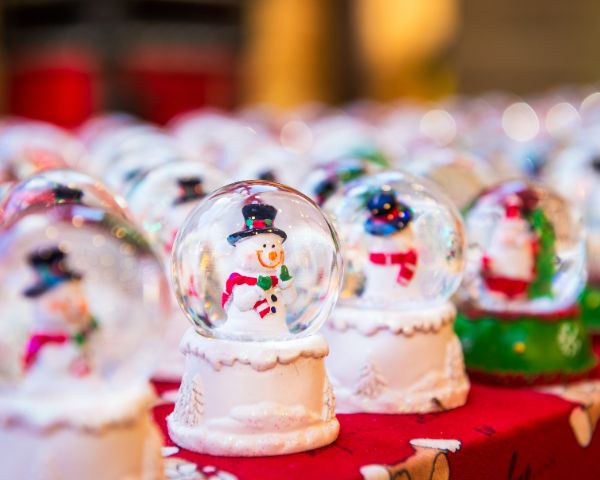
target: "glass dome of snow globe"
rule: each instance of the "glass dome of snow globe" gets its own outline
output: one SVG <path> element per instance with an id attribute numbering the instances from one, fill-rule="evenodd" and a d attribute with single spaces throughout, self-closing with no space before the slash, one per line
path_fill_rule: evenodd
<path id="1" fill-rule="evenodd" d="M 78 129 L 77 134 L 79 139 L 87 146 L 93 146 L 106 137 L 111 135 L 116 132 L 125 128 L 138 124 L 140 120 L 128 113 L 117 111 L 110 111 L 95 115 L 84 122 Z"/>
<path id="2" fill-rule="evenodd" d="M 498 181 L 498 175 L 491 166 L 478 157 L 468 153 L 451 149 L 444 149 L 434 148 L 418 152 L 411 160 L 401 166 L 412 174 L 425 177 L 434 182 L 445 192 L 460 210 L 464 209 L 480 192 Z"/>
<path id="3" fill-rule="evenodd" d="M 542 314 L 570 308 L 574 305 L 583 288 L 586 279 L 584 238 L 578 215 L 574 213 L 572 206 L 558 194 L 539 184 L 522 180 L 504 182 L 482 193 L 467 212 L 465 218 L 469 239 L 468 265 L 460 299 L 477 310 L 490 311 L 507 311 L 530 314 Z"/>
<path id="4" fill-rule="evenodd" d="M 0 309 L 3 320 L 0 324 L 0 391 L 9 393 L 0 397 L 14 407 L 29 410 L 44 395 L 44 412 L 49 415 L 64 411 L 65 402 L 73 400 L 73 415 L 78 411 L 78 399 L 137 391 L 146 384 L 155 366 L 156 351 L 160 351 L 161 339 L 169 309 L 169 290 L 162 266 L 145 238 L 119 211 L 85 204 L 86 191 L 62 183 L 48 189 L 45 196 L 55 201 L 37 203 L 10 216 L 0 229 Z M 8 195 L 20 195 L 23 189 L 18 187 Z"/>
<path id="5" fill-rule="evenodd" d="M 198 332 L 204 336 L 241 341 L 283 340 L 307 336 L 316 332 L 329 315 L 336 301 L 341 280 L 342 266 L 336 232 L 318 206 L 299 192 L 283 185 L 262 181 L 244 181 L 223 187 L 207 197 L 196 207 L 178 233 L 173 250 L 172 269 L 179 304 Z"/>
<path id="6" fill-rule="evenodd" d="M 62 196 L 63 189 L 66 195 L 73 189 L 80 193 L 79 201 L 89 207 L 95 207 L 111 211 L 125 218 L 129 215 L 126 210 L 124 199 L 108 190 L 101 182 L 85 174 L 73 170 L 63 169 L 45 171 L 32 176 L 21 182 L 13 184 L 10 191 L 10 195 L 6 195 L 0 203 L 0 226 L 11 221 L 14 217 L 22 214 L 30 209 L 49 208 L 66 201 Z"/>
<path id="7" fill-rule="evenodd" d="M 543 182 L 573 203 L 581 214 L 586 207 L 587 199 L 591 192 L 600 181 L 600 148 L 589 141 L 581 140 L 558 151 L 548 162 L 542 172 L 541 178 Z"/>
<path id="8" fill-rule="evenodd" d="M 182 158 L 182 153 L 171 137 L 155 126 L 142 123 L 138 123 L 119 127 L 107 132 L 95 140 L 90 146 L 90 157 L 87 169 L 93 174 L 105 180 L 109 186 L 123 193 L 133 184 L 137 182 L 147 171 L 159 164 Z"/>
<path id="9" fill-rule="evenodd" d="M 105 172 L 103 178 L 107 185 L 116 191 L 125 195 L 140 182 L 149 171 L 161 165 L 173 162 L 184 160 L 185 158 L 182 152 L 175 143 L 168 137 L 161 133 L 156 133 L 152 135 L 149 135 L 146 139 L 138 138 L 139 145 L 135 148 L 128 151 L 121 152 L 117 160 L 113 162 Z"/>
<path id="10" fill-rule="evenodd" d="M 10 178 L 18 180 L 23 179 L 38 172 L 52 169 L 73 167 L 82 163 L 85 156 L 84 147 L 78 139 L 59 127 L 42 122 L 17 120 L 0 130 L 0 167 L 9 174 Z"/>
<path id="11" fill-rule="evenodd" d="M 463 255 L 465 244 L 463 224 L 455 206 L 433 183 L 401 171 L 391 171 L 363 177 L 351 183 L 334 195 L 325 205 L 325 209 L 330 215 L 341 237 L 345 266 L 345 278 L 339 302 L 340 306 L 362 309 L 401 310 L 413 310 L 446 304 L 461 282 L 464 263 Z"/>
<path id="12" fill-rule="evenodd" d="M 170 259 L 170 255 L 177 232 L 190 212 L 206 195 L 227 183 L 222 173 L 207 165 L 203 165 L 198 162 L 180 161 L 161 165 L 151 170 L 129 193 L 127 198 L 130 210 L 144 230 L 151 241 Z"/>
<path id="13" fill-rule="evenodd" d="M 268 133 L 255 125 L 251 126 L 245 122 L 220 112 L 212 110 L 200 110 L 187 113 L 177 117 L 170 123 L 170 131 L 185 153 L 191 158 L 229 172 L 233 171 L 241 154 L 249 151 L 267 141 L 269 137 Z"/>
<path id="14" fill-rule="evenodd" d="M 320 206 L 323 206 L 327 200 L 346 185 L 356 179 L 363 176 L 376 173 L 389 166 L 387 158 L 380 151 L 370 148 L 357 149 L 337 158 L 315 165 L 312 171 L 308 174 L 303 183 L 302 190 Z"/>
<path id="15" fill-rule="evenodd" d="M 242 154 L 238 163 L 238 167 L 234 169 L 234 179 L 239 181 L 251 179 L 262 180 L 285 184 L 296 188 L 300 187 L 312 166 L 312 159 L 307 155 L 297 153 L 286 149 L 272 142 L 266 142 L 266 143 L 249 151 L 245 154 Z"/>
<path id="16" fill-rule="evenodd" d="M 350 152 L 363 149 L 376 150 L 377 147 L 375 142 L 376 134 L 374 127 L 367 123 L 357 118 L 344 113 L 336 113 L 316 120 L 310 124 L 313 138 L 312 151 L 316 157 L 325 161 L 333 160 L 337 158 L 345 156 Z"/>

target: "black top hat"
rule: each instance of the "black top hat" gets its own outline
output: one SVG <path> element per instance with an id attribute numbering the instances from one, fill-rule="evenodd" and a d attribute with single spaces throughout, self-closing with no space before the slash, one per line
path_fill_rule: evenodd
<path id="1" fill-rule="evenodd" d="M 327 177 L 319 182 L 315 187 L 313 191 L 318 205 L 322 207 L 326 200 L 330 198 L 334 194 L 336 190 L 338 185 L 337 178 L 333 177 Z"/>
<path id="2" fill-rule="evenodd" d="M 29 263 L 35 271 L 37 278 L 35 283 L 23 292 L 25 296 L 30 298 L 37 297 L 64 282 L 81 279 L 82 275 L 76 272 L 70 270 L 66 264 L 66 254 L 57 247 L 51 247 L 40 249 L 29 255 L 28 260 Z"/>
<path id="3" fill-rule="evenodd" d="M 257 178 L 259 180 L 267 181 L 272 182 L 277 182 L 277 178 L 274 171 L 272 169 L 268 169 L 262 171 L 258 173 Z"/>
<path id="4" fill-rule="evenodd" d="M 283 231 L 274 227 L 274 220 L 277 214 L 276 208 L 270 205 L 254 203 L 246 205 L 241 209 L 245 220 L 244 224 L 245 226 L 244 230 L 232 234 L 227 237 L 227 241 L 234 246 L 239 240 L 259 234 L 270 233 L 280 236 L 285 241 L 288 235 Z"/>
<path id="5" fill-rule="evenodd" d="M 179 189 L 179 195 L 174 201 L 174 206 L 203 198 L 205 195 L 202 185 L 202 179 L 199 177 L 188 177 L 176 179 Z"/>
<path id="6" fill-rule="evenodd" d="M 366 204 L 369 211 L 369 217 L 365 222 L 365 230 L 372 235 L 381 236 L 387 236 L 402 230 L 412 221 L 413 215 L 410 207 L 397 200 L 395 191 L 391 190 L 380 190 L 371 196 Z"/>
<path id="7" fill-rule="evenodd" d="M 83 192 L 78 189 L 69 187 L 65 185 L 56 185 L 52 190 L 54 197 L 56 203 L 80 203 L 83 196 Z"/>

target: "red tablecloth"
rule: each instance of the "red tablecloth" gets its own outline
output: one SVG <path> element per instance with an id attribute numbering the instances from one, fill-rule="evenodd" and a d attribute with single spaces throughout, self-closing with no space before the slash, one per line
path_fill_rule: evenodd
<path id="1" fill-rule="evenodd" d="M 473 384 L 466 406 L 452 411 L 422 415 L 379 415 L 365 414 L 339 415 L 341 430 L 338 440 L 332 445 L 315 451 L 278 457 L 258 458 L 227 458 L 196 454 L 182 449 L 172 456 L 194 463 L 209 477 L 216 470 L 224 478 L 245 480 L 340 479 L 461 479 L 512 480 L 543 479 L 600 479 L 600 434 L 593 433 L 600 411 L 600 382 L 591 381 L 555 394 L 541 392 L 532 388 L 514 389 Z M 166 432 L 165 417 L 173 410 L 173 403 L 155 407 L 155 418 L 165 433 L 167 445 L 172 445 Z M 157 383 L 156 388 L 161 395 L 178 385 Z M 195 478 L 182 476 L 172 478 Z"/>

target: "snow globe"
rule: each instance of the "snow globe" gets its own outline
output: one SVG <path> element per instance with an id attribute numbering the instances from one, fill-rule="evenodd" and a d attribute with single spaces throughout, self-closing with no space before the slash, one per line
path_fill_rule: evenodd
<path id="1" fill-rule="evenodd" d="M 578 141 L 576 145 L 571 146 L 558 153 L 547 165 L 542 176 L 543 181 L 563 196 L 571 201 L 577 212 L 582 217 L 586 230 L 587 262 L 588 275 L 587 284 L 580 297 L 581 316 L 592 333 L 600 333 L 600 193 L 600 152 L 598 148 L 584 141 Z"/>
<path id="2" fill-rule="evenodd" d="M 280 183 L 291 186 L 297 187 L 301 185 L 310 170 L 312 166 L 312 159 L 307 155 L 294 152 L 272 142 L 264 142 L 266 143 L 252 149 L 248 152 L 242 153 L 235 169 L 234 178 L 239 180 L 252 179 L 263 180 Z"/>
<path id="3" fill-rule="evenodd" d="M 170 258 L 176 235 L 188 215 L 205 196 L 226 183 L 222 174 L 209 166 L 202 165 L 198 162 L 182 162 L 168 163 L 152 169 L 128 195 L 128 202 L 131 213 L 145 232 L 148 239 L 162 255 L 166 271 L 170 271 Z M 178 346 L 182 336 L 190 325 L 174 299 L 172 308 L 170 327 L 165 334 L 165 343 L 164 356 L 159 363 L 155 377 L 165 380 L 180 380 L 183 372 L 184 357 L 180 352 Z"/>
<path id="4" fill-rule="evenodd" d="M 325 207 L 341 235 L 345 269 L 344 283 L 339 302 L 326 325 L 325 335 L 332 349 L 326 363 L 336 397 L 337 412 L 406 413 L 438 411 L 458 407 L 465 403 L 469 390 L 460 343 L 452 328 L 456 312 L 450 298 L 461 282 L 463 268 L 464 232 L 459 213 L 448 198 L 432 184 L 403 172 L 395 171 L 364 177 L 350 184 L 327 202 Z"/>
<path id="5" fill-rule="evenodd" d="M 30 209 L 49 208 L 66 201 L 62 192 L 69 192 L 76 191 L 81 193 L 79 200 L 86 206 L 109 210 L 127 219 L 130 215 L 126 209 L 124 199 L 108 190 L 101 182 L 85 174 L 70 169 L 58 169 L 45 171 L 29 177 L 23 181 L 13 184 L 11 193 L 0 205 L 0 225 L 18 214 L 22 214 Z"/>
<path id="6" fill-rule="evenodd" d="M 149 413 L 154 397 L 148 381 L 154 365 L 169 307 L 168 285 L 161 264 L 144 238 L 119 212 L 86 203 L 87 190 L 72 182 L 52 186 L 39 202 L 5 216 L 0 231 L 0 362 L 0 444 L 11 447 L 0 450 L 0 463 L 7 478 L 46 478 L 103 480 L 128 478 L 163 479 L 161 453 L 162 438 Z M 24 190 L 18 185 L 4 201 L 10 204 L 12 195 L 23 196 Z"/>
<path id="7" fill-rule="evenodd" d="M 436 183 L 451 199 L 460 211 L 466 208 L 470 203 L 480 192 L 494 183 L 498 175 L 491 166 L 478 157 L 469 153 L 454 149 L 425 148 L 404 164 L 403 168 L 414 175 L 422 176 Z"/>
<path id="8" fill-rule="evenodd" d="M 126 195 L 143 179 L 146 174 L 154 168 L 173 162 L 185 160 L 184 155 L 175 142 L 165 135 L 161 133 L 156 133 L 145 138 L 138 138 L 139 144 L 137 148 L 131 151 L 125 151 L 121 153 L 117 161 L 113 162 L 104 174 L 103 178 L 107 185 L 116 191 Z"/>
<path id="9" fill-rule="evenodd" d="M 18 119 L 4 127 L 0 133 L 0 165 L 10 172 L 12 179 L 21 180 L 35 173 L 56 168 L 73 167 L 82 163 L 85 156 L 84 146 L 73 136 L 65 130 L 45 122 L 25 120 Z"/>
<path id="10" fill-rule="evenodd" d="M 585 284 L 585 246 L 581 227 L 569 204 L 556 193 L 538 184 L 519 180 L 504 182 L 481 194 L 466 214 L 466 222 L 470 240 L 467 273 L 460 294 L 460 314 L 455 326 L 462 343 L 468 368 L 477 378 L 497 383 L 514 384 L 555 383 L 585 376 L 596 363 L 585 327 L 581 319 L 577 300 Z"/>
<path id="11" fill-rule="evenodd" d="M 303 451 L 327 445 L 337 438 L 339 427 L 334 411 L 334 400 L 324 365 L 328 344 L 317 332 L 334 307 L 341 282 L 342 265 L 335 231 L 319 208 L 301 193 L 280 184 L 257 180 L 231 184 L 214 192 L 195 208 L 179 231 L 174 247 L 172 266 L 177 295 L 180 305 L 193 325 L 182 339 L 181 348 L 186 358 L 185 371 L 174 411 L 167 419 L 170 436 L 176 444 L 193 451 L 226 456 L 267 456 Z"/>
<path id="12" fill-rule="evenodd" d="M 388 160 L 379 150 L 369 147 L 362 147 L 348 152 L 344 155 L 338 157 L 315 166 L 314 170 L 306 177 L 302 190 L 320 206 L 323 206 L 327 200 L 346 185 L 356 179 L 365 175 L 377 173 L 388 166 Z"/>
<path id="13" fill-rule="evenodd" d="M 261 128 L 249 125 L 244 121 L 216 110 L 204 109 L 185 113 L 176 117 L 170 122 L 169 130 L 186 155 L 193 159 L 230 173 L 234 173 L 240 156 L 262 144 L 270 138 L 269 134 Z"/>

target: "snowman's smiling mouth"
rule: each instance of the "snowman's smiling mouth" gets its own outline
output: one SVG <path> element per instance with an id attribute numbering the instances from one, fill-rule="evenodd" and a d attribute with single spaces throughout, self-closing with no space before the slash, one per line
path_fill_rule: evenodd
<path id="1" fill-rule="evenodd" d="M 284 260 L 284 251 L 277 255 L 277 260 L 272 264 L 267 263 L 263 258 L 262 258 L 264 250 L 256 250 L 256 252 L 257 258 L 260 264 L 263 268 L 273 269 L 282 264 L 283 264 Z"/>

